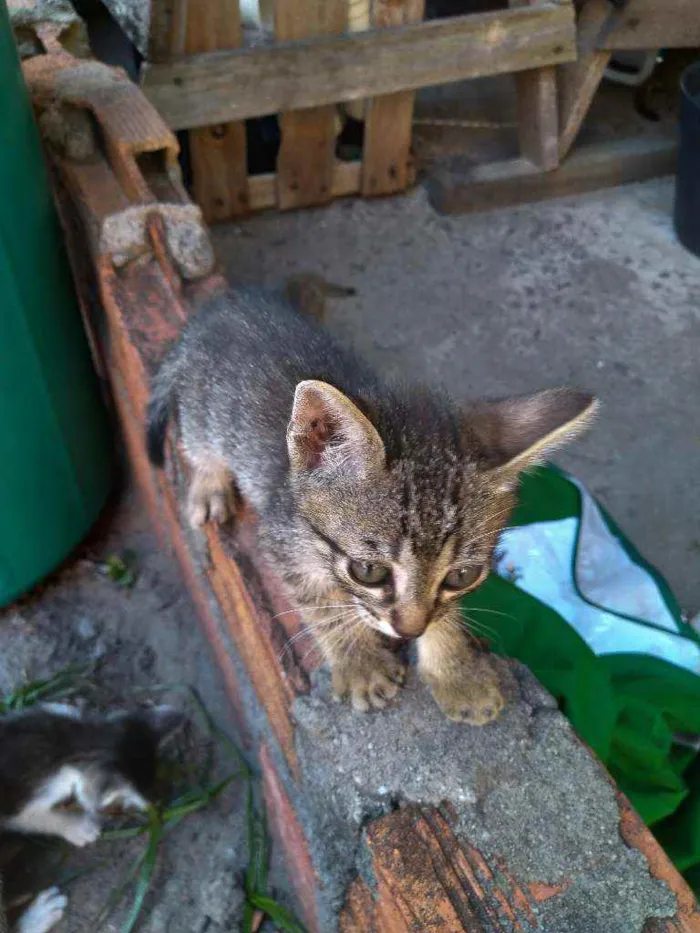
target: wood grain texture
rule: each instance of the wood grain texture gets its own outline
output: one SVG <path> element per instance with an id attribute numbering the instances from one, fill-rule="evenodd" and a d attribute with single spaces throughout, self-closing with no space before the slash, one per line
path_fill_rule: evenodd
<path id="1" fill-rule="evenodd" d="M 519 73 L 516 78 L 518 133 L 521 156 L 526 158 L 543 171 L 550 171 L 559 165 L 558 141 L 558 112 L 556 70 L 554 66 L 548 66 Z M 510 7 L 534 6 L 539 0 L 510 0 Z"/>
<path id="2" fill-rule="evenodd" d="M 366 196 L 377 195 L 388 195 L 406 189 L 413 176 L 411 157 L 412 126 L 415 91 L 403 91 L 373 98 L 367 102 L 365 113 L 365 132 L 363 152 L 362 194 Z M 426 0 L 402 0 L 391 2 L 387 0 L 375 0 L 372 11 L 373 26 L 382 28 L 422 22 Z"/>
<path id="3" fill-rule="evenodd" d="M 518 111 L 518 131 L 521 154 L 543 171 L 551 171 L 559 166 L 559 147 L 558 143 L 559 125 L 556 69 L 553 65 L 534 70 L 523 72 L 517 76 Z"/>
<path id="4" fill-rule="evenodd" d="M 333 198 L 346 197 L 360 194 L 361 188 L 361 163 L 336 161 L 334 166 L 332 179 L 331 194 Z M 277 203 L 277 177 L 275 173 L 249 176 L 249 204 L 252 211 L 274 208 Z"/>
<path id="5" fill-rule="evenodd" d="M 339 921 L 339 933 L 450 933 L 503 933 L 540 930 L 536 914 L 536 899 L 528 888 L 521 885 L 505 863 L 496 858 L 489 862 L 475 846 L 458 840 L 450 825 L 437 809 L 411 805 L 368 823 L 363 840 L 365 873 L 351 885 Z M 569 885 L 563 882 L 551 896 L 560 895 Z"/>
<path id="6" fill-rule="evenodd" d="M 193 193 L 207 223 L 220 222 L 248 212 L 250 208 L 250 199 L 247 170 L 246 129 L 244 121 L 233 121 L 212 126 L 190 130 L 190 154 L 193 178 Z"/>
<path id="7" fill-rule="evenodd" d="M 338 123 L 335 105 L 327 105 L 290 112 L 282 112 L 280 116 L 281 143 L 277 167 L 277 192 L 279 209 L 284 210 L 324 203 L 331 199 Z M 346 0 L 276 0 L 275 13 L 275 33 L 278 41 L 297 40 L 344 32 L 347 22 Z"/>
<path id="8" fill-rule="evenodd" d="M 150 21 L 147 44 L 147 57 L 149 61 L 160 62 L 168 62 L 173 56 L 184 53 L 184 35 L 183 20 L 186 13 L 186 0 L 151 0 L 150 7 Z"/>
<path id="9" fill-rule="evenodd" d="M 611 57 L 611 52 L 598 50 L 598 39 L 609 26 L 615 14 L 608 0 L 588 0 L 580 13 L 577 24 L 578 60 L 561 66 L 557 69 L 559 104 L 560 137 L 558 145 L 560 160 L 567 155 L 576 138 Z"/>
<path id="10" fill-rule="evenodd" d="M 368 97 L 379 89 L 387 94 L 476 77 L 519 71 L 576 59 L 574 8 L 549 2 L 534 7 L 458 17 L 383 30 L 281 44 L 277 46 L 190 57 L 167 64 L 151 64 L 144 67 L 143 84 L 147 96 L 174 130 Z"/>
<path id="11" fill-rule="evenodd" d="M 696 0 L 630 0 L 625 8 L 614 12 L 609 28 L 601 38 L 600 48 L 609 50 L 622 49 L 643 49 L 647 50 L 680 47 L 700 47 L 700 3 Z"/>
<path id="12" fill-rule="evenodd" d="M 671 174 L 676 170 L 677 146 L 675 139 L 653 138 L 634 138 L 577 147 L 556 171 L 544 173 L 536 169 L 530 161 L 522 158 L 479 165 L 465 172 L 439 170 L 428 184 L 429 196 L 432 204 L 439 213 L 468 213 L 586 192 Z"/>
<path id="13" fill-rule="evenodd" d="M 260 749 L 259 757 L 262 772 L 264 797 L 266 810 L 275 842 L 281 846 L 287 865 L 293 868 L 296 889 L 309 933 L 322 933 L 317 910 L 316 893 L 323 884 L 314 866 L 304 828 L 275 767 L 274 760 L 268 745 L 263 744 Z"/>
<path id="14" fill-rule="evenodd" d="M 194 196 L 201 208 L 205 219 L 208 223 L 223 221 L 247 212 L 249 205 L 245 124 L 241 121 L 223 121 L 215 125 L 195 128 L 190 132 L 190 155 L 192 168 Z M 198 54 L 220 50 L 236 49 L 243 42 L 238 0 L 210 0 L 202 5 L 195 0 L 179 0 L 180 6 L 179 18 L 184 22 L 183 51 L 188 54 Z M 179 28 L 176 21 L 174 29 L 176 35 Z"/>

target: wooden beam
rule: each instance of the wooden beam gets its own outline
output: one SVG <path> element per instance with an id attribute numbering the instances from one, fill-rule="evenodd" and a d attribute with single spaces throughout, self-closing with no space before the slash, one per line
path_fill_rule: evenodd
<path id="1" fill-rule="evenodd" d="M 365 117 L 365 132 L 363 152 L 362 191 L 363 196 L 388 195 L 406 189 L 412 177 L 411 150 L 415 91 L 400 91 L 394 94 L 375 97 L 367 102 Z M 373 25 L 378 28 L 388 28 L 409 23 L 422 22 L 426 0 L 375 0 L 372 11 Z"/>
<path id="2" fill-rule="evenodd" d="M 146 94 L 172 128 L 180 129 L 364 98 L 375 92 L 390 93 L 477 77 L 524 70 L 576 59 L 574 8 L 549 2 L 536 7 L 463 16 L 396 28 L 315 39 L 275 46 L 189 57 L 167 64 L 151 64 L 144 67 L 143 84 Z"/>
<path id="3" fill-rule="evenodd" d="M 696 0 L 629 0 L 624 9 L 614 11 L 609 27 L 601 38 L 599 47 L 610 51 L 619 50 L 651 50 L 665 48 L 700 47 L 700 2 Z"/>
<path id="4" fill-rule="evenodd" d="M 559 158 L 563 159 L 568 153 L 588 112 L 611 56 L 611 52 L 598 50 L 598 40 L 609 26 L 615 14 L 608 0 L 588 0 L 580 13 L 577 25 L 578 60 L 559 66 L 557 75 L 559 94 L 560 120 Z"/>
<path id="5" fill-rule="evenodd" d="M 150 19 L 147 36 L 147 49 L 140 49 L 146 52 L 147 60 L 155 62 L 167 62 L 175 55 L 182 54 L 184 50 L 184 23 L 186 16 L 186 10 L 187 0 L 150 0 Z"/>
<path id="6" fill-rule="evenodd" d="M 521 155 L 526 158 L 543 171 L 550 171 L 559 165 L 558 134 L 558 112 L 557 87 L 555 66 L 548 66 L 522 72 L 516 76 L 518 132 Z M 510 7 L 534 6 L 539 0 L 510 0 Z"/>
<path id="7" fill-rule="evenodd" d="M 517 76 L 517 112 L 520 153 L 542 171 L 551 171 L 559 166 L 557 81 L 555 66 L 547 66 L 535 70 L 523 72 Z"/>
<path id="8" fill-rule="evenodd" d="M 277 192 L 278 186 L 276 173 L 250 175 L 248 179 L 249 191 L 249 204 L 251 211 L 256 211 L 274 208 L 278 205 Z M 334 165 L 332 177 L 331 192 L 332 198 L 346 197 L 361 194 L 361 173 L 362 167 L 360 162 L 344 162 L 337 160 Z"/>
<path id="9" fill-rule="evenodd" d="M 339 122 L 335 104 L 280 113 L 281 144 L 277 166 L 278 207 L 283 210 L 325 203 L 331 199 L 337 130 Z M 296 40 L 344 32 L 347 22 L 347 0 L 275 0 L 275 34 L 278 41 Z"/>
<path id="10" fill-rule="evenodd" d="M 217 125 L 193 128 L 190 133 L 190 154 L 192 169 L 194 198 L 201 208 L 206 223 L 228 220 L 249 210 L 246 130 L 244 121 L 223 121 Z M 194 0 L 188 0 L 186 8 L 180 10 L 179 15 L 184 18 L 184 52 L 192 54 L 209 52 L 219 49 L 235 49 L 243 43 L 238 0 L 214 0 L 201 4 Z M 181 30 L 174 26 L 174 42 Z M 181 8 L 185 0 L 179 0 Z"/>
<path id="11" fill-rule="evenodd" d="M 463 172 L 437 170 L 427 183 L 431 203 L 438 212 L 443 214 L 475 212 L 586 192 L 649 179 L 674 173 L 677 156 L 676 140 L 656 137 L 628 139 L 582 146 L 573 151 L 567 160 L 555 171 L 543 173 L 524 158 L 478 165 Z"/>

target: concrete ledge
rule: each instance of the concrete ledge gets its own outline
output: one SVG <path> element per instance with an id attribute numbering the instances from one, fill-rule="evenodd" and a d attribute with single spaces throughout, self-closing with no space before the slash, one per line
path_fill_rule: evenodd
<path id="1" fill-rule="evenodd" d="M 504 663 L 504 676 L 510 684 L 510 701 L 500 720 L 480 730 L 444 720 L 428 694 L 411 679 L 398 704 L 384 713 L 363 717 L 331 701 L 327 674 L 317 670 L 307 642 L 286 643 L 301 627 L 254 547 L 254 516 L 244 511 L 234 530 L 193 537 L 181 520 L 180 506 L 187 470 L 173 448 L 166 475 L 153 470 L 146 459 L 142 425 L 151 371 L 184 320 L 203 295 L 225 286 L 221 278 L 212 274 L 185 284 L 169 257 L 162 216 L 155 210 L 148 222 L 149 250 L 117 269 L 86 213 L 96 204 L 119 204 L 124 191 L 97 189 L 86 200 L 94 160 L 107 160 L 100 152 L 84 165 L 54 157 L 57 195 L 77 284 L 102 371 L 107 375 L 131 465 L 165 547 L 174 549 L 253 754 L 259 760 L 273 833 L 284 849 L 312 933 L 416 933 L 422 931 L 589 933 L 699 933 L 700 913 L 691 893 L 595 759 L 577 739 L 548 696 L 525 669 Z M 118 186 L 119 166 L 99 176 Z M 110 159 L 118 158 L 119 140 L 110 141 Z"/>

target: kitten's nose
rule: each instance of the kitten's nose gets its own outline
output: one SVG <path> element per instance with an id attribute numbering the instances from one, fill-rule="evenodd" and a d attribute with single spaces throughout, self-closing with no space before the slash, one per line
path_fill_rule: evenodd
<path id="1" fill-rule="evenodd" d="M 422 607 L 412 606 L 392 610 L 392 626 L 398 635 L 404 638 L 415 639 L 421 636 L 425 631 L 428 625 L 429 619 L 428 613 Z"/>

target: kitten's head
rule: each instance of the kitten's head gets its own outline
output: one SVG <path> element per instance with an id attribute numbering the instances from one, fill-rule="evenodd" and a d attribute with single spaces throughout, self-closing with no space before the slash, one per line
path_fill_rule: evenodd
<path id="1" fill-rule="evenodd" d="M 115 711 L 108 718 L 112 744 L 112 760 L 109 767 L 102 770 L 103 783 L 100 792 L 102 809 L 118 804 L 125 808 L 146 809 L 147 801 L 155 783 L 160 751 L 185 722 L 183 714 L 174 708 L 163 705 L 131 711 Z"/>
<path id="2" fill-rule="evenodd" d="M 379 405 L 360 402 L 363 410 L 340 391 L 323 382 L 305 381 L 297 386 L 287 438 L 293 492 L 300 518 L 298 587 L 334 606 L 349 628 L 364 623 L 392 637 L 415 638 L 488 575 L 496 542 L 516 501 L 519 473 L 543 460 L 551 451 L 577 435 L 590 423 L 598 403 L 588 394 L 571 390 L 546 391 L 532 396 L 456 409 L 445 399 L 430 393 L 401 393 Z"/>

